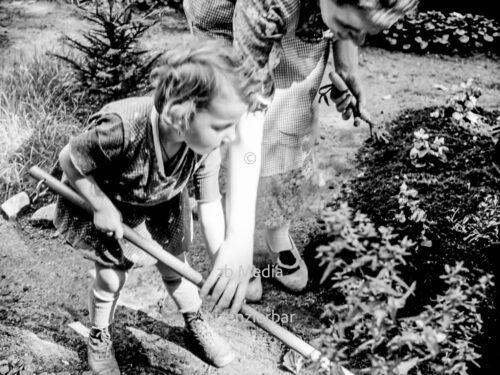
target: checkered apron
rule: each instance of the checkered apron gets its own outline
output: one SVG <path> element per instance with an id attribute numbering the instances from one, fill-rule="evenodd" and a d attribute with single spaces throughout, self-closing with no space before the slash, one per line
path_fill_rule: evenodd
<path id="1" fill-rule="evenodd" d="M 272 47 L 271 55 L 278 58 L 278 62 L 273 72 L 275 88 L 273 100 L 267 110 L 264 126 L 262 149 L 262 162 L 257 207 L 258 214 L 262 222 L 271 227 L 282 226 L 298 216 L 306 204 L 306 199 L 316 187 L 311 186 L 311 176 L 318 171 L 313 171 L 312 150 L 319 127 L 318 106 L 315 101 L 327 64 L 333 40 L 324 36 L 312 42 L 307 42 L 295 34 L 298 28 L 301 7 L 297 6 L 293 14 L 287 15 L 287 34 Z M 232 25 L 235 1 L 223 0 L 184 0 L 184 9 L 193 34 L 200 37 L 223 40 L 230 44 L 233 40 L 232 28 L 239 25 Z"/>

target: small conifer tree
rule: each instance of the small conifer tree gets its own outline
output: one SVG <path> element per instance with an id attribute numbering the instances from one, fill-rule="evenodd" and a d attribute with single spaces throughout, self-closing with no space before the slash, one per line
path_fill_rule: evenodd
<path id="1" fill-rule="evenodd" d="M 152 26 L 157 22 L 148 21 L 140 17 L 133 17 L 132 8 L 119 1 L 107 0 L 103 3 L 97 0 L 92 10 L 79 7 L 85 12 L 84 18 L 95 26 L 89 30 L 83 33 L 84 42 L 66 35 L 65 43 L 73 49 L 75 49 L 80 53 L 69 55 L 54 54 L 59 58 L 70 64 L 74 71 L 76 78 L 76 85 L 79 91 L 89 96 L 88 105 L 93 109 L 100 106 L 104 103 L 136 94 L 144 90 L 148 85 L 148 76 L 153 64 L 159 58 L 160 54 L 150 54 L 138 47 L 138 42 L 141 36 Z"/>

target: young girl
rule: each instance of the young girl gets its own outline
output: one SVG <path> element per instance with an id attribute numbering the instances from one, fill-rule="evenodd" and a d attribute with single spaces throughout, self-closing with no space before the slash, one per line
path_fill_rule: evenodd
<path id="1" fill-rule="evenodd" d="M 186 184 L 193 175 L 202 229 L 211 255 L 215 255 L 224 239 L 225 227 L 218 185 L 221 145 L 235 138 L 235 124 L 246 110 L 247 100 L 239 79 L 237 62 L 230 51 L 217 42 L 199 42 L 194 39 L 170 49 L 164 58 L 163 64 L 152 73 L 156 81 L 154 97 L 137 97 L 113 102 L 107 105 L 91 118 L 91 126 L 88 131 L 72 139 L 60 154 L 59 160 L 65 175 L 65 182 L 71 184 L 89 203 L 94 210 L 93 218 L 87 216 L 62 198 L 58 200 L 55 225 L 72 246 L 83 251 L 85 257 L 95 262 L 96 278 L 89 292 L 89 306 L 91 329 L 88 344 L 88 362 L 94 374 L 120 374 L 112 343 L 112 326 L 115 307 L 129 270 L 135 265 L 154 261 L 149 255 L 122 240 L 122 222 L 159 243 L 165 250 L 185 260 L 184 254 L 191 241 L 191 214 L 187 204 Z M 189 341 L 205 360 L 218 367 L 225 366 L 234 358 L 227 343 L 211 329 L 200 313 L 201 300 L 196 286 L 181 277 L 159 262 L 157 266 L 168 291 L 184 317 Z"/>

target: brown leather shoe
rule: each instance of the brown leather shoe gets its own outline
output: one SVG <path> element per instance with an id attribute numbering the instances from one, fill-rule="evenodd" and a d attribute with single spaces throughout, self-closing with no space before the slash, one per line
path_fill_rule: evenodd
<path id="1" fill-rule="evenodd" d="M 228 343 L 211 328 L 202 315 L 200 309 L 196 312 L 192 313 L 183 313 L 187 331 L 187 343 L 198 355 L 208 363 L 217 367 L 223 367 L 227 365 L 233 360 L 235 356 Z"/>
<path id="2" fill-rule="evenodd" d="M 115 356 L 112 340 L 112 334 L 110 331 L 110 326 L 102 329 L 92 328 L 90 332 L 87 347 L 89 367 L 94 375 L 121 375 Z"/>

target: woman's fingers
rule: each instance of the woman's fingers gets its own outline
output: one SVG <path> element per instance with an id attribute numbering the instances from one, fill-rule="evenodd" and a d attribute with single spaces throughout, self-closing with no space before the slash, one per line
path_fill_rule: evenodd
<path id="1" fill-rule="evenodd" d="M 338 112 L 343 113 L 351 104 L 352 100 L 352 96 L 349 92 L 345 92 L 345 93 L 338 97 L 334 99 L 335 104 Z"/>
<path id="2" fill-rule="evenodd" d="M 342 112 L 342 117 L 345 121 L 346 120 L 350 119 L 353 114 L 352 108 L 350 107 L 347 108 L 347 109 Z"/>

